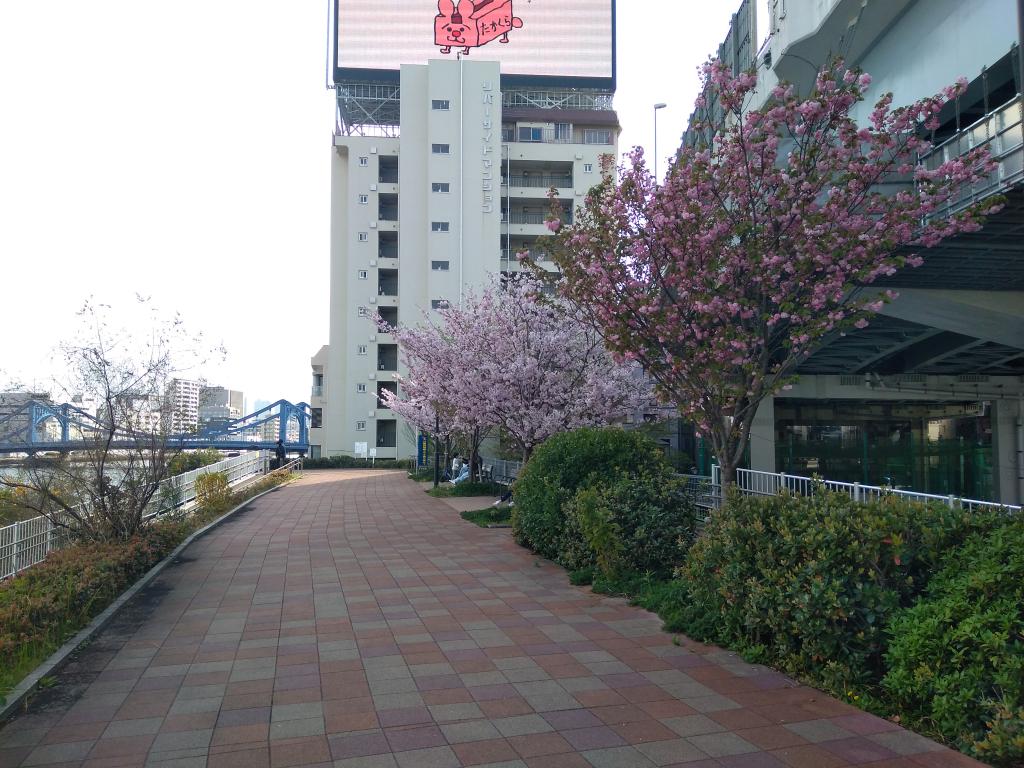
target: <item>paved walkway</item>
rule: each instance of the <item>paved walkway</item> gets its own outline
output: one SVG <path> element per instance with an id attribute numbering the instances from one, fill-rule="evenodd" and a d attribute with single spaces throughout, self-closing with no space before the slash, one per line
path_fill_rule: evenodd
<path id="1" fill-rule="evenodd" d="M 822 767 L 856 765 L 912 768 L 978 765 L 953 752 L 716 648 L 672 641 L 652 614 L 568 585 L 565 573 L 515 545 L 508 531 L 477 528 L 396 472 L 338 471 L 309 473 L 301 482 L 268 495 L 197 543 L 131 604 L 105 632 L 59 675 L 59 684 L 0 732 L 0 767 L 288 768 L 293 765 L 344 768 L 449 768 L 484 765 L 506 768 L 630 768 L 640 766 Z"/>

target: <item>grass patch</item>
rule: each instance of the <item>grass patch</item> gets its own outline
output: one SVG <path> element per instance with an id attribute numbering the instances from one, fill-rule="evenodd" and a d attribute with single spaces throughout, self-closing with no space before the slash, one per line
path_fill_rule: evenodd
<path id="1" fill-rule="evenodd" d="M 412 480 L 419 482 L 433 481 L 434 477 L 434 471 L 431 467 L 430 469 L 424 469 L 416 471 L 410 471 L 408 476 Z"/>
<path id="2" fill-rule="evenodd" d="M 511 518 L 511 509 L 507 508 L 498 508 L 491 507 L 474 511 L 465 511 L 460 513 L 461 517 L 466 520 L 472 522 L 481 527 L 487 528 L 491 525 L 502 524 L 510 524 Z"/>
<path id="3" fill-rule="evenodd" d="M 239 491 L 220 495 L 188 515 L 169 514 L 148 525 L 128 541 L 120 542 L 75 544 L 50 553 L 44 561 L 0 583 L 0 699 L 67 640 L 82 628 L 191 534 L 253 496 L 290 480 L 288 472 L 275 472 Z"/>
<path id="4" fill-rule="evenodd" d="M 448 483 L 440 485 L 436 488 L 432 488 L 427 491 L 430 496 L 437 498 L 486 496 L 502 496 L 507 490 L 506 486 L 492 482 L 466 482 L 456 485 Z"/>

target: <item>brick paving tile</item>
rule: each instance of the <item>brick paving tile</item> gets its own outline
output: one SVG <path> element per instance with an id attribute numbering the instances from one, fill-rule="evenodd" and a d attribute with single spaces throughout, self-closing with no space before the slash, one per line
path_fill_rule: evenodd
<path id="1" fill-rule="evenodd" d="M 979 763 L 772 671 L 743 663 L 734 653 L 661 632 L 658 618 L 624 602 L 569 585 L 564 571 L 515 545 L 508 531 L 482 529 L 459 520 L 447 503 L 430 498 L 398 471 L 312 471 L 293 485 L 262 498 L 196 542 L 142 592 L 59 673 L 57 685 L 35 697 L 28 710 L 0 728 L 0 768 L 572 768 L 686 767 L 695 768 L 828 768 L 860 764 L 882 768 L 968 768 Z"/>

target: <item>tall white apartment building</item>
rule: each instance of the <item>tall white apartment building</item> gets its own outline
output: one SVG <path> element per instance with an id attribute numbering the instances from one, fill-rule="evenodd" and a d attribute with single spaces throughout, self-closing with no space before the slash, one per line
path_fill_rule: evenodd
<path id="1" fill-rule="evenodd" d="M 202 386 L 199 382 L 181 379 L 173 379 L 168 386 L 166 394 L 167 403 L 171 410 L 171 433 L 193 432 L 198 426 L 199 397 Z"/>
<path id="2" fill-rule="evenodd" d="M 398 85 L 351 85 L 337 88 L 341 118 L 332 149 L 330 342 L 313 357 L 311 456 L 350 455 L 365 447 L 381 458 L 404 458 L 415 453 L 416 433 L 378 401 L 383 389 L 397 390 L 395 375 L 402 372 L 399 350 L 394 337 L 379 333 L 370 318 L 376 314 L 389 323 L 416 324 L 446 301 L 457 305 L 467 290 L 480 287 L 493 275 L 518 269 L 517 251 L 533 249 L 549 214 L 548 189 L 557 188 L 568 221 L 588 190 L 599 180 L 602 155 L 617 155 L 618 121 L 610 91 L 504 87 L 500 63 L 486 60 L 486 49 L 470 58 L 431 59 L 424 64 L 402 64 Z"/>

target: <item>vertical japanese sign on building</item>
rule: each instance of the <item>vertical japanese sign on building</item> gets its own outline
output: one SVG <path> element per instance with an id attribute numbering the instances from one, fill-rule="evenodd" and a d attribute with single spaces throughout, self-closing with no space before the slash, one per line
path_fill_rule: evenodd
<path id="1" fill-rule="evenodd" d="M 500 156 L 496 156 L 494 150 L 494 134 L 496 121 L 500 132 L 500 102 L 496 104 L 495 99 L 495 89 L 493 81 L 483 81 L 482 86 L 482 164 L 482 213 L 490 213 L 494 212 L 494 170 L 495 162 L 500 163 Z"/>

